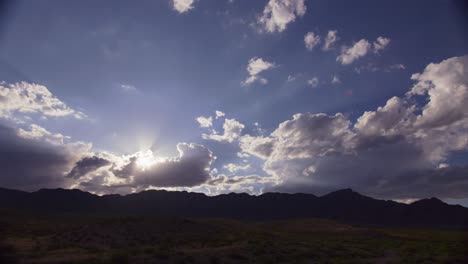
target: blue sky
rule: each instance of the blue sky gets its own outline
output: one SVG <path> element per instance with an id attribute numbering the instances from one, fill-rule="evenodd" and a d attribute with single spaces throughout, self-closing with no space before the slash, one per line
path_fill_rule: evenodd
<path id="1" fill-rule="evenodd" d="M 188 173 L 175 165 L 183 156 L 176 146 L 182 142 L 194 143 L 187 148 L 199 154 L 209 150 L 215 159 L 202 159 L 200 180 L 189 184 L 158 184 L 159 171 L 140 176 L 143 183 L 138 184 L 138 172 L 116 181 L 127 189 L 92 187 L 94 192 L 127 192 L 150 188 L 183 188 L 210 193 L 241 191 L 256 193 L 269 190 L 314 192 L 319 193 L 350 185 L 360 191 L 385 198 L 409 199 L 432 195 L 448 198 L 468 198 L 468 192 L 442 192 L 455 183 L 438 187 L 434 184 L 423 193 L 405 189 L 406 195 L 394 194 L 404 189 L 391 187 L 373 193 L 373 186 L 390 182 L 396 178 L 372 179 L 370 175 L 352 182 L 327 176 L 328 182 L 316 177 L 287 179 L 277 170 L 278 162 L 293 175 L 317 166 L 316 174 L 321 173 L 317 164 L 323 160 L 359 164 L 355 161 L 342 160 L 334 154 L 317 152 L 315 142 L 320 141 L 320 147 L 331 142 L 322 138 L 310 141 L 309 155 L 287 156 L 277 142 L 271 155 L 247 148 L 245 135 L 271 140 L 280 134 L 280 124 L 294 119 L 293 114 L 303 114 L 306 129 L 313 130 L 319 112 L 331 117 L 340 112 L 354 134 L 358 133 L 355 124 L 365 111 L 376 111 L 394 96 L 401 98 L 417 84 L 426 81 L 411 78 L 414 73 L 423 73 L 431 62 L 444 67 L 443 61 L 451 58 L 464 65 L 468 48 L 466 10 L 459 1 L 334 1 L 288 0 L 254 1 L 233 0 L 157 1 L 131 1 L 16 1 L 4 5 L 0 33 L 0 79 L 8 89 L 21 82 L 43 86 L 82 118 L 75 118 L 72 113 L 55 116 L 45 114 L 43 109 L 28 112 L 19 108 L 5 110 L 2 123 L 11 129 L 30 131 L 33 124 L 51 133 L 66 136 L 64 143 L 83 142 L 92 146 L 78 156 L 74 154 L 62 171 L 71 170 L 79 159 L 109 160 L 86 167 L 77 181 L 60 182 L 59 186 L 76 187 L 90 186 L 89 182 L 108 187 L 116 183 L 105 176 L 132 163 L 132 156 L 150 149 L 156 158 L 165 156 L 169 173 L 192 174 L 198 174 L 193 166 Z M 436 128 L 457 135 L 455 146 L 444 148 L 438 158 L 419 160 L 396 174 L 422 173 L 441 166 L 453 173 L 466 175 L 466 145 L 466 127 L 459 125 L 465 117 L 458 115 L 457 126 Z M 409 143 L 420 137 L 422 127 L 416 132 L 395 128 L 380 133 L 379 137 L 405 137 Z M 419 116 L 429 98 L 415 96 L 404 101 L 406 108 L 411 102 L 420 107 L 412 113 Z M 233 119 L 231 125 L 241 132 L 218 137 L 210 137 L 215 129 L 222 136 L 225 122 Z M 347 142 L 340 155 L 367 156 L 358 147 L 349 147 Z M 5 180 L 4 185 L 28 189 L 50 186 L 46 180 L 39 184 L 19 186 Z M 337 38 L 328 50 L 323 50 L 329 31 L 335 31 Z M 203 128 L 195 119 L 201 117 L 212 117 L 212 126 Z M 318 42 L 308 49 L 304 39 L 310 31 Z M 216 186 L 223 176 L 225 186 L 230 177 L 238 180 L 234 187 Z M 256 62 L 261 69 L 253 75 L 248 72 L 249 62 Z M 465 86 L 464 71 L 454 81 Z M 48 145 L 43 132 L 33 138 Z M 382 159 L 393 159 L 398 152 L 384 153 Z M 292 144 L 286 148 L 296 154 L 298 145 Z M 158 162 L 146 171 L 162 170 Z M 239 167 L 230 171 L 223 167 L 230 163 Z M 449 112 L 464 110 L 462 102 Z M 348 173 L 371 173 L 360 168 Z M 436 83 L 435 77 L 428 72 L 427 80 Z M 381 48 L 376 47 L 379 37 L 385 41 Z M 215 118 L 215 110 L 225 113 L 223 117 Z M 383 165 L 371 172 L 378 173 L 387 168 Z M 327 147 L 335 151 L 340 151 L 336 145 Z M 245 153 L 248 158 L 240 158 L 237 153 Z M 250 76 L 254 76 L 252 83 L 245 82 Z M 295 140 L 281 135 L 289 143 Z M 348 63 L 339 60 L 347 55 Z M 322 175 L 328 175 L 329 170 L 323 169 Z M 363 47 L 354 46 L 362 40 Z M 417 144 L 431 145 L 425 141 Z M 297 135 L 298 131 L 285 134 Z"/>

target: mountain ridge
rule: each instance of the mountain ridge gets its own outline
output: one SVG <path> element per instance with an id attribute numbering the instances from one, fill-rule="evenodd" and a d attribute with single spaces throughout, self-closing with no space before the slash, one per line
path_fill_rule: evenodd
<path id="1" fill-rule="evenodd" d="M 38 212 L 68 213 L 115 214 L 129 214 L 184 217 L 229 218 L 260 220 L 295 218 L 305 218 L 309 217 L 331 219 L 353 224 L 365 225 L 438 227 L 457 228 L 468 228 L 468 208 L 457 205 L 450 205 L 436 198 L 422 199 L 409 204 L 400 203 L 390 200 L 381 200 L 363 195 L 350 189 L 344 189 L 335 191 L 322 196 L 302 193 L 265 193 L 257 196 L 244 193 L 233 193 L 210 196 L 200 193 L 181 191 L 151 190 L 123 195 L 115 194 L 99 196 L 77 189 L 43 189 L 33 192 L 28 192 L 4 188 L 0 188 L 0 209 L 21 210 L 26 210 Z"/>

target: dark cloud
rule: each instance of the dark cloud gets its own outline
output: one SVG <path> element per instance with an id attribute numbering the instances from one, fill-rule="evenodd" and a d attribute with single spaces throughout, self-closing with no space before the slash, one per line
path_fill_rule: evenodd
<path id="1" fill-rule="evenodd" d="M 175 187 L 189 187 L 199 185 L 207 181 L 210 177 L 210 166 L 215 158 L 209 149 L 202 145 L 190 143 L 179 143 L 177 147 L 179 154 L 177 157 L 160 162 L 145 170 L 134 170 L 134 185 L 141 186 Z M 131 163 L 129 166 L 133 166 Z"/>
<path id="2" fill-rule="evenodd" d="M 73 168 L 67 175 L 67 177 L 78 179 L 83 176 L 100 168 L 107 165 L 111 164 L 111 162 L 103 158 L 97 157 L 98 156 L 94 156 L 92 157 L 87 157 L 83 158 L 77 162 L 76 163 Z"/>
<path id="3" fill-rule="evenodd" d="M 79 187 L 83 189 L 97 193 L 128 193 L 134 190 L 143 190 L 149 187 L 191 187 L 200 185 L 208 181 L 212 177 L 210 173 L 211 165 L 215 158 L 210 150 L 202 145 L 191 143 L 179 143 L 177 146 L 178 153 L 177 157 L 163 158 L 154 157 L 152 153 L 148 156 L 142 157 L 139 152 L 129 157 L 121 157 L 115 156 L 109 159 L 95 157 L 82 160 L 76 164 L 74 169 L 78 167 L 75 179 L 80 179 Z M 98 168 L 103 167 L 112 164 L 109 168 L 95 172 Z M 149 164 L 141 164 L 141 159 L 149 160 Z"/>
<path id="4" fill-rule="evenodd" d="M 46 187 L 62 187 L 66 185 L 66 181 L 64 174 L 69 170 L 70 166 L 73 162 L 74 157 L 69 154 L 66 150 L 59 146 L 21 137 L 17 133 L 15 129 L 0 124 L 0 166 L 1 170 L 0 177 L 0 186 L 2 187 L 19 189 L 24 190 L 35 190 Z"/>

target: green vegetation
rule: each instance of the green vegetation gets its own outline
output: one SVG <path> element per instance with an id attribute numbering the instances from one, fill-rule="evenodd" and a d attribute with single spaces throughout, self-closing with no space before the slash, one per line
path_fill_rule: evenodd
<path id="1" fill-rule="evenodd" d="M 0 212 L 0 263 L 93 263 L 97 264 L 156 263 L 205 263 L 209 264 L 224 263 L 468 263 L 468 232 L 459 230 L 441 230 L 357 227 L 320 219 L 302 219 L 260 222 L 239 221 L 226 219 L 193 219 L 75 215 L 33 215 L 22 213 Z"/>

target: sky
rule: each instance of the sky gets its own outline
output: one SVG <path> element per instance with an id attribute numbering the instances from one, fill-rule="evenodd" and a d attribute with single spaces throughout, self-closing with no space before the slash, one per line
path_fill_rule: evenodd
<path id="1" fill-rule="evenodd" d="M 434 196 L 451 203 L 468 204 L 468 9 L 464 1 L 426 0 L 403 1 L 273 0 L 252 1 L 236 0 L 45 1 L 1 1 L 0 9 L 0 187 L 32 191 L 45 188 L 77 188 L 97 194 L 140 192 L 149 189 L 186 190 L 213 195 L 234 192 L 245 192 L 256 195 L 267 192 L 312 193 L 319 195 L 342 188 L 350 188 L 373 197 L 407 202 Z"/>

